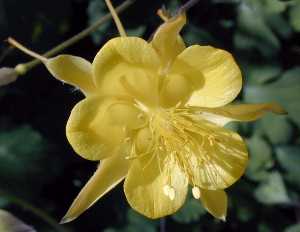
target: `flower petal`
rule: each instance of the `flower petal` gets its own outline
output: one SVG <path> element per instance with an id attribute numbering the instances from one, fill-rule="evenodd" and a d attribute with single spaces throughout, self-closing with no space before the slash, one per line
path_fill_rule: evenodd
<path id="1" fill-rule="evenodd" d="M 227 213 L 227 202 L 228 204 L 227 196 L 226 192 L 223 190 L 209 190 L 201 189 L 201 198 L 200 198 L 203 205 L 206 210 L 215 217 L 224 221 L 225 221 Z"/>
<path id="2" fill-rule="evenodd" d="M 151 44 L 155 49 L 161 58 L 162 62 L 163 62 L 164 66 L 173 61 L 177 55 L 181 53 L 185 48 L 185 45 L 182 39 L 179 35 L 179 33 L 184 25 L 186 24 L 186 16 L 185 14 L 182 14 L 170 19 L 164 23 L 159 27 L 155 33 L 151 42 Z"/>
<path id="3" fill-rule="evenodd" d="M 278 114 L 286 114 L 286 112 L 279 104 L 275 103 L 267 103 L 263 104 L 251 104 L 229 105 L 223 107 L 213 108 L 195 107 L 193 112 L 198 112 L 201 117 L 218 125 L 223 126 L 229 122 L 234 121 L 253 121 L 263 117 L 266 113 L 271 112 Z"/>
<path id="4" fill-rule="evenodd" d="M 171 72 L 183 75 L 189 80 L 194 91 L 188 102 L 189 105 L 207 107 L 217 107 L 225 105 L 235 99 L 242 87 L 242 78 L 240 70 L 230 53 L 223 50 L 214 48 L 209 46 L 205 46 L 193 45 L 184 50 L 181 54 L 178 55 L 172 67 Z"/>
<path id="5" fill-rule="evenodd" d="M 80 192 L 74 201 L 68 211 L 64 217 L 61 222 L 66 223 L 71 221 L 75 219 L 91 206 L 99 199 L 113 188 L 124 179 L 127 174 L 129 165 L 129 161 L 124 158 L 124 157 L 119 155 L 115 155 L 102 161 L 94 174 L 88 182 Z"/>
<path id="6" fill-rule="evenodd" d="M 190 149 L 191 156 L 187 160 L 189 163 L 189 168 L 191 171 L 190 181 L 193 185 L 198 186 L 203 189 L 211 190 L 224 189 L 228 187 L 238 180 L 245 171 L 248 159 L 248 154 L 246 146 L 241 137 L 236 133 L 227 129 L 218 126 L 205 120 L 199 120 L 198 125 L 194 128 L 186 128 L 190 131 L 193 144 Z"/>
<path id="7" fill-rule="evenodd" d="M 99 97 L 89 97 L 78 103 L 73 109 L 69 118 L 66 129 L 67 138 L 75 151 L 77 153 L 85 159 L 94 160 L 99 160 L 107 157 L 119 152 L 123 149 L 124 142 L 126 141 L 126 137 L 129 130 L 137 128 L 141 126 L 145 123 L 145 118 L 139 116 L 140 112 L 134 105 L 122 98 L 106 98 L 97 96 Z"/>
<path id="8" fill-rule="evenodd" d="M 106 95 L 128 95 L 141 101 L 151 102 L 156 97 L 154 92 L 158 87 L 158 71 L 160 60 L 154 49 L 144 40 L 136 37 L 118 37 L 107 42 L 100 50 L 96 56 L 93 63 L 93 70 L 95 81 L 98 88 L 99 94 Z"/>
<path id="9" fill-rule="evenodd" d="M 161 161 L 158 163 L 157 159 L 163 159 L 163 157 L 154 157 L 154 159 L 145 159 L 148 161 L 142 162 L 139 160 L 134 161 L 125 180 L 124 189 L 127 199 L 131 207 L 140 213 L 150 218 L 157 218 L 172 214 L 178 210 L 183 204 L 186 198 L 188 181 L 185 175 L 177 164 L 166 158 L 165 162 Z"/>
<path id="10" fill-rule="evenodd" d="M 48 59 L 45 64 L 47 68 L 53 76 L 57 79 L 72 85 L 81 89 L 86 95 L 91 94 L 95 92 L 95 85 L 93 82 L 92 71 L 92 67 L 91 63 L 84 59 L 80 57 L 68 55 L 60 55 L 53 58 Z"/>

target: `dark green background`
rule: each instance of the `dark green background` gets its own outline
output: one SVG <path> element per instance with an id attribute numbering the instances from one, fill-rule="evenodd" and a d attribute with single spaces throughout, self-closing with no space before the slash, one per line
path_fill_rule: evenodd
<path id="1" fill-rule="evenodd" d="M 232 53 L 241 67 L 244 78 L 244 86 L 238 100 L 246 103 L 277 101 L 289 112 L 289 116 L 278 116 L 270 115 L 254 123 L 234 124 L 228 125 L 243 135 L 249 145 L 250 155 L 250 162 L 245 176 L 228 191 L 230 201 L 226 223 L 216 220 L 204 211 L 200 204 L 193 199 L 187 200 L 186 205 L 176 214 L 165 219 L 165 231 L 250 231 L 269 232 L 273 231 L 296 232 L 300 231 L 300 204 L 300 142 L 299 138 L 300 110 L 300 1 L 258 0 L 202 0 L 188 12 L 188 23 L 183 32 L 183 37 L 188 44 L 207 44 L 228 50 Z M 72 201 L 93 172 L 97 164 L 83 159 L 75 154 L 65 138 L 65 125 L 72 107 L 83 97 L 81 93 L 51 77 L 44 67 L 38 66 L 16 82 L 0 89 L 0 207 L 9 211 L 37 230 L 43 232 L 58 231 L 42 220 L 40 216 L 24 206 L 24 202 L 40 209 L 57 221 L 63 216 Z M 80 31 L 107 12 L 103 0 L 0 0 L 0 42 L 11 35 L 37 52 L 42 53 Z M 143 232 L 163 231 L 160 227 L 161 222 L 148 220 L 129 209 L 120 185 L 74 222 L 62 226 L 66 231 L 93 232 Z M 164 4 L 170 9 L 174 10 L 185 1 L 153 1 L 139 0 L 120 17 L 129 33 L 147 39 L 161 22 L 154 12 Z M 118 34 L 113 23 L 108 23 L 94 33 L 63 52 L 84 57 L 91 61 L 104 42 Z M 14 66 L 19 63 L 29 61 L 28 57 L 17 51 L 9 49 L 4 41 L 0 46 L 0 66 Z M 122 1 L 113 1 L 116 5 Z"/>

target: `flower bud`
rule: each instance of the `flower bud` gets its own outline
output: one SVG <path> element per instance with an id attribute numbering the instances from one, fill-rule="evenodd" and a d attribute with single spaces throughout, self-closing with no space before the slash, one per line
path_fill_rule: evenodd
<path id="1" fill-rule="evenodd" d="M 3 210 L 0 210 L 0 231 L 11 232 L 36 232 L 34 229 L 29 226 L 25 224 L 20 220 L 11 214 Z"/>
<path id="2" fill-rule="evenodd" d="M 1 67 L 3 68 L 0 68 L 0 86 L 4 86 L 9 84 L 17 80 L 18 74 L 15 70 L 14 68 L 5 67 Z"/>

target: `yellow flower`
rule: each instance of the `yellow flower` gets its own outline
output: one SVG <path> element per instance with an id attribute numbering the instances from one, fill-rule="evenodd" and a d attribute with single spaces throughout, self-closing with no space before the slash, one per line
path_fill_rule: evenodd
<path id="1" fill-rule="evenodd" d="M 158 218 L 174 213 L 183 205 L 190 184 L 195 198 L 200 200 L 205 208 L 217 218 L 225 219 L 227 207 L 227 196 L 224 190 L 238 180 L 244 173 L 248 158 L 246 145 L 238 134 L 223 127 L 229 121 L 249 121 L 259 119 L 267 110 L 283 114 L 281 107 L 275 104 L 235 105 L 226 105 L 235 99 L 242 87 L 242 79 L 240 70 L 229 52 L 209 46 L 194 45 L 186 48 L 179 34 L 186 21 L 185 15 L 181 14 L 168 20 L 160 26 L 149 43 L 138 37 L 118 37 L 110 40 L 98 52 L 92 64 L 82 58 L 66 55 L 60 55 L 47 61 L 46 66 L 55 77 L 81 89 L 87 98 L 77 104 L 72 111 L 66 127 L 67 137 L 75 152 L 87 160 L 101 160 L 99 167 L 75 200 L 63 220 L 64 223 L 73 220 L 124 179 L 124 189 L 127 200 L 133 209 L 150 218 Z"/>

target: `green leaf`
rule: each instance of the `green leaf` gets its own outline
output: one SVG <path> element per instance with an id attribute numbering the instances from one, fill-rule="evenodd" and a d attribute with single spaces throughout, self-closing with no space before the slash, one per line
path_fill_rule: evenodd
<path id="1" fill-rule="evenodd" d="M 25 191 L 19 192 L 18 189 L 23 188 L 30 191 L 29 185 L 31 184 L 35 186 L 35 193 L 38 193 L 38 181 L 42 181 L 43 183 L 50 177 L 54 176 L 56 169 L 59 165 L 55 168 L 52 167 L 50 172 L 46 169 L 46 165 L 41 165 L 41 163 L 49 163 L 45 160 L 51 157 L 44 156 L 44 152 L 46 147 L 46 142 L 39 133 L 35 131 L 28 125 L 23 126 L 9 131 L 1 131 L 0 136 L 0 182 L 2 183 L 0 188 L 5 188 L 18 193 L 25 193 Z M 55 156 L 50 159 L 55 161 Z M 50 176 L 47 176 L 48 172 Z"/>
<path id="2" fill-rule="evenodd" d="M 142 37 L 146 30 L 146 26 L 142 25 L 140 26 L 139 26 L 135 28 L 127 29 L 126 32 L 128 35 L 129 36 L 131 36 Z"/>
<path id="3" fill-rule="evenodd" d="M 286 188 L 284 183 L 282 177 L 279 172 L 275 171 L 271 173 L 270 174 L 267 179 L 260 184 L 255 191 L 255 196 L 258 201 L 265 204 L 272 204 L 289 203 L 290 201 L 289 197 L 288 197 Z"/>
<path id="4" fill-rule="evenodd" d="M 300 126 L 300 109 L 299 105 L 300 99 L 300 88 L 299 81 L 300 71 L 300 67 L 296 67 L 285 72 L 278 81 L 268 84 L 262 86 L 254 85 L 249 85 L 244 88 L 244 97 L 246 102 L 256 103 L 267 102 L 277 102 L 283 106 L 288 112 L 288 116 L 293 120 Z"/>
<path id="5" fill-rule="evenodd" d="M 282 2 L 278 0 L 263 0 L 264 5 L 265 9 L 266 12 L 269 13 L 281 13 L 286 10 L 287 4 L 284 2 Z"/>
<path id="6" fill-rule="evenodd" d="M 252 219 L 254 215 L 253 210 L 248 206 L 238 206 L 237 211 L 237 217 L 238 217 L 240 221 L 245 222 L 246 222 Z"/>
<path id="7" fill-rule="evenodd" d="M 276 156 L 278 161 L 280 165 L 286 172 L 286 176 L 287 180 L 294 184 L 295 184 L 300 187 L 300 180 L 299 182 L 300 171 L 299 167 L 300 161 L 300 146 L 281 146 L 276 148 Z"/>
<path id="8" fill-rule="evenodd" d="M 183 207 L 176 213 L 172 215 L 172 217 L 176 222 L 188 224 L 189 223 L 199 220 L 199 219 L 202 215 L 206 214 L 206 211 L 202 206 L 200 202 L 190 197 L 190 199 L 188 199 Z"/>
<path id="9" fill-rule="evenodd" d="M 91 25 L 93 24 L 107 13 L 108 11 L 104 0 L 90 0 L 89 3 L 87 10 L 88 18 L 88 24 Z M 102 24 L 96 31 L 91 34 L 93 42 L 98 45 L 102 42 L 101 41 L 102 37 L 109 27 L 110 26 L 110 22 L 105 22 L 107 23 Z"/>
<path id="10" fill-rule="evenodd" d="M 213 36 L 211 33 L 205 30 L 195 26 L 191 24 L 188 24 L 185 28 L 184 37 L 183 35 L 186 44 L 190 45 L 197 44 L 218 44 L 218 42 Z"/>
<path id="11" fill-rule="evenodd" d="M 289 14 L 289 20 L 291 25 L 296 32 L 300 32 L 300 13 L 299 15 L 300 9 L 300 2 L 297 3 L 299 4 L 296 4 L 290 9 Z"/>
<path id="12" fill-rule="evenodd" d="M 269 139 L 273 144 L 280 144 L 287 143 L 292 137 L 293 128 L 291 124 L 288 120 L 288 116 L 280 116 L 272 114 L 269 114 L 262 118 L 260 122 L 261 128 L 264 132 L 264 133 Z"/>
<path id="13" fill-rule="evenodd" d="M 256 47 L 264 55 L 269 55 L 273 54 L 278 51 L 280 45 L 279 41 L 267 24 L 264 17 L 263 7 L 260 1 L 253 1 L 247 0 L 249 1 L 242 1 L 238 8 L 238 16 L 237 20 L 238 26 L 238 33 L 235 39 L 235 45 L 239 48 L 243 48 L 247 49 L 248 45 L 250 49 Z M 241 44 L 239 40 L 243 41 Z"/>
<path id="14" fill-rule="evenodd" d="M 267 178 L 269 174 L 267 170 L 271 167 L 272 167 L 274 162 L 272 158 L 272 155 L 271 148 L 266 141 L 262 138 L 256 135 L 247 141 L 248 143 L 250 155 L 249 164 L 246 173 L 246 175 L 249 179 L 257 181 L 263 180 Z"/>
<path id="15" fill-rule="evenodd" d="M 277 76 L 281 73 L 281 69 L 279 65 L 277 64 L 247 64 L 244 69 L 246 77 L 245 80 L 246 78 L 247 83 L 252 84 L 262 84 L 272 79 Z"/>
<path id="16" fill-rule="evenodd" d="M 300 232 L 300 224 L 298 224 L 300 223 L 289 226 L 283 230 L 285 231 L 283 232 Z"/>

